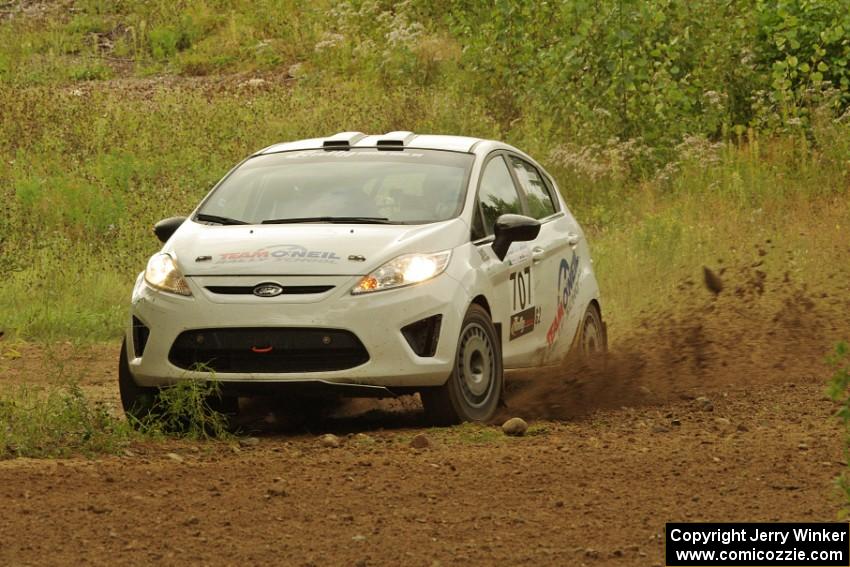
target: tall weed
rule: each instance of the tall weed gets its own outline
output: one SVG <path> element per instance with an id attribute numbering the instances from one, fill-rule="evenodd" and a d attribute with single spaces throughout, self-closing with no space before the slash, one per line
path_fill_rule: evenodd
<path id="1" fill-rule="evenodd" d="M 845 458 L 848 462 L 847 469 L 837 478 L 837 483 L 844 496 L 845 508 L 841 511 L 844 517 L 850 515 L 850 348 L 846 342 L 840 342 L 836 347 L 834 352 L 828 360 L 833 369 L 833 375 L 829 383 L 828 393 L 832 400 L 839 404 L 839 409 L 836 414 L 843 424 L 845 431 Z"/>

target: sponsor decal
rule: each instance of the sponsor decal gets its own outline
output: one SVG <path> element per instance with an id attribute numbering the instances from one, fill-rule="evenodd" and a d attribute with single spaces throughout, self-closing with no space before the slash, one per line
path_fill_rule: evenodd
<path id="1" fill-rule="evenodd" d="M 218 255 L 217 263 L 238 263 L 264 261 L 296 262 L 334 263 L 342 259 L 334 251 L 318 250 L 309 249 L 303 246 L 292 244 L 280 244 L 266 247 L 251 251 L 227 252 Z"/>
<path id="2" fill-rule="evenodd" d="M 565 317 L 569 312 L 571 308 L 578 289 L 578 277 L 579 259 L 577 254 L 573 253 L 571 260 L 562 259 L 559 265 L 557 291 L 558 295 L 557 302 L 557 307 L 555 317 L 548 330 L 547 335 L 547 342 L 549 346 L 553 345 L 559 337 Z"/>
<path id="3" fill-rule="evenodd" d="M 511 316 L 509 338 L 509 340 L 513 340 L 524 335 L 529 333 L 534 330 L 539 314 L 539 309 L 532 306 L 516 314 Z"/>
<path id="4" fill-rule="evenodd" d="M 531 257 L 531 251 L 527 244 L 523 243 L 513 243 L 504 261 L 509 266 L 516 266 L 524 263 Z"/>

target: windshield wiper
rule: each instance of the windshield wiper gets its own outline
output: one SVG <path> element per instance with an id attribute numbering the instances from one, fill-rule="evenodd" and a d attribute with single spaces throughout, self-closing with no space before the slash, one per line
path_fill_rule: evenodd
<path id="1" fill-rule="evenodd" d="M 202 213 L 198 213 L 195 217 L 196 220 L 207 222 L 212 222 L 217 223 L 223 225 L 243 225 L 250 224 L 245 221 L 234 219 L 227 217 L 220 216 Z"/>
<path id="2" fill-rule="evenodd" d="M 344 224 L 348 223 L 365 224 L 396 224 L 384 217 L 373 217 L 355 216 L 349 217 L 323 216 L 321 217 L 309 217 L 293 218 L 271 219 L 263 220 L 261 224 L 284 224 L 307 223 L 339 223 Z"/>

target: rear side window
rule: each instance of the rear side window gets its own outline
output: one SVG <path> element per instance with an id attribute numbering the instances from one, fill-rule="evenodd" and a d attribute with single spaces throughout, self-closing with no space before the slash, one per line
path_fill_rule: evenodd
<path id="1" fill-rule="evenodd" d="M 537 169 L 533 166 L 525 161 L 511 155 L 510 159 L 516 175 L 519 182 L 526 194 L 528 207 L 530 216 L 536 219 L 544 218 L 553 214 L 556 212 L 556 208 L 548 188 Z"/>
<path id="2" fill-rule="evenodd" d="M 484 228 L 488 234 L 492 234 L 496 219 L 503 214 L 522 214 L 522 205 L 509 170 L 502 156 L 497 156 L 488 162 L 482 175 L 479 191 L 479 199 L 484 222 Z"/>

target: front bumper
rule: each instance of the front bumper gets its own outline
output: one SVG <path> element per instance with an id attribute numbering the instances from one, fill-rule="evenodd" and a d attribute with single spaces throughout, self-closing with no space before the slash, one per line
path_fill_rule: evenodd
<path id="1" fill-rule="evenodd" d="M 134 348 L 127 348 L 130 370 L 140 386 L 166 386 L 184 379 L 211 379 L 211 373 L 187 370 L 174 365 L 169 359 L 169 353 L 177 337 L 183 332 L 200 329 L 287 328 L 337 329 L 354 333 L 369 354 L 366 362 L 344 370 L 276 373 L 258 372 L 215 372 L 215 379 L 223 383 L 263 384 L 310 381 L 335 384 L 356 384 L 397 388 L 434 386 L 444 383 L 452 369 L 462 319 L 470 300 L 464 288 L 445 272 L 433 280 L 409 287 L 355 296 L 348 293 L 360 276 L 341 277 L 332 291 L 312 299 L 301 297 L 286 300 L 251 297 L 225 298 L 210 295 L 200 279 L 186 278 L 194 296 L 186 297 L 160 292 L 149 287 L 140 273 L 133 292 L 131 315 L 150 330 L 141 356 L 137 356 Z M 436 350 L 433 356 L 417 356 L 401 332 L 402 327 L 434 315 L 442 315 Z M 126 330 L 127 344 L 133 346 L 134 336 L 132 322 Z M 289 278 L 268 277 L 269 281 L 293 280 Z"/>

